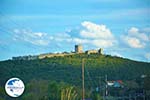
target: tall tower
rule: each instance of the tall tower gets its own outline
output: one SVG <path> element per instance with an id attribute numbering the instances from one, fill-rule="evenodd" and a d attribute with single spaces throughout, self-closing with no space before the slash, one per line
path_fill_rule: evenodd
<path id="1" fill-rule="evenodd" d="M 103 49 L 101 47 L 98 51 L 98 53 L 102 55 L 103 53 Z"/>
<path id="2" fill-rule="evenodd" d="M 75 45 L 75 52 L 78 53 L 83 53 L 83 49 L 82 45 Z"/>

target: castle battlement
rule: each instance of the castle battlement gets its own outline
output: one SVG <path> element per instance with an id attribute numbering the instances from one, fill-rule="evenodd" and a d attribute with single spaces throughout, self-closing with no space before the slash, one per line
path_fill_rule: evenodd
<path id="1" fill-rule="evenodd" d="M 12 60 L 30 60 L 41 59 L 45 58 L 58 57 L 68 56 L 71 55 L 83 53 L 90 54 L 97 54 L 95 53 L 99 54 L 103 54 L 103 49 L 101 48 L 98 50 L 88 50 L 84 52 L 83 49 L 83 48 L 81 44 L 79 45 L 75 45 L 75 52 L 70 52 L 56 53 L 48 53 L 42 54 L 35 56 L 30 56 L 32 55 L 26 56 L 12 57 Z"/>

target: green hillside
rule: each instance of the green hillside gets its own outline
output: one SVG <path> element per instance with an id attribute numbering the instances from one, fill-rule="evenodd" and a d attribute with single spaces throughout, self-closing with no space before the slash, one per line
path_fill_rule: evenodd
<path id="1" fill-rule="evenodd" d="M 93 88 L 97 88 L 95 87 L 99 86 L 100 80 L 104 83 L 104 76 L 107 75 L 109 81 L 110 80 L 121 80 L 125 82 L 132 80 L 134 80 L 138 81 L 142 75 L 150 76 L 150 63 L 133 61 L 131 60 L 118 57 L 113 57 L 109 55 L 89 54 L 91 55 L 83 54 L 75 54 L 77 55 L 73 55 L 62 57 L 55 57 L 42 59 L 32 60 L 18 60 L 12 61 L 14 60 L 1 61 L 0 64 L 0 84 L 2 88 L 8 79 L 13 77 L 17 77 L 24 81 L 25 84 L 28 84 L 35 80 L 42 80 L 48 82 L 52 82 L 68 84 L 77 87 L 81 88 L 81 72 L 82 60 L 84 57 L 85 64 L 84 62 L 85 70 L 85 87 L 88 89 Z"/>

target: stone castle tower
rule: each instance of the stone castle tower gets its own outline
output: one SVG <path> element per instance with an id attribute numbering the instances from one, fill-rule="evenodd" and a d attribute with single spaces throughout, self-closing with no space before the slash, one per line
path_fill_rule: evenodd
<path id="1" fill-rule="evenodd" d="M 83 53 L 83 49 L 82 45 L 75 45 L 75 52 L 78 53 Z"/>
<path id="2" fill-rule="evenodd" d="M 103 54 L 103 49 L 101 47 L 98 51 L 99 54 Z"/>

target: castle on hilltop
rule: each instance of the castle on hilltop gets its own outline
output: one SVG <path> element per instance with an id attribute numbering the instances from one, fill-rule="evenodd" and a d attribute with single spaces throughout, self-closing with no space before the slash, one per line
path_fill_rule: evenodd
<path id="1" fill-rule="evenodd" d="M 84 52 L 83 53 L 83 48 L 81 44 L 79 45 L 75 45 L 75 53 L 81 53 L 92 54 L 96 53 L 99 54 L 103 54 L 103 49 L 101 48 L 98 50 L 93 50 L 95 49 L 91 50 L 88 50 Z"/>
<path id="2" fill-rule="evenodd" d="M 102 55 L 103 53 L 103 49 L 101 48 L 98 50 L 88 50 L 84 52 L 83 49 L 83 47 L 80 43 L 79 45 L 75 45 L 75 51 L 74 52 L 70 52 L 56 53 L 47 53 L 34 56 L 28 55 L 30 56 L 22 56 L 16 57 L 12 57 L 12 60 L 30 60 L 41 59 L 46 58 L 57 57 L 61 57 L 69 55 L 79 54 L 83 53 L 88 54 L 98 54 Z"/>

